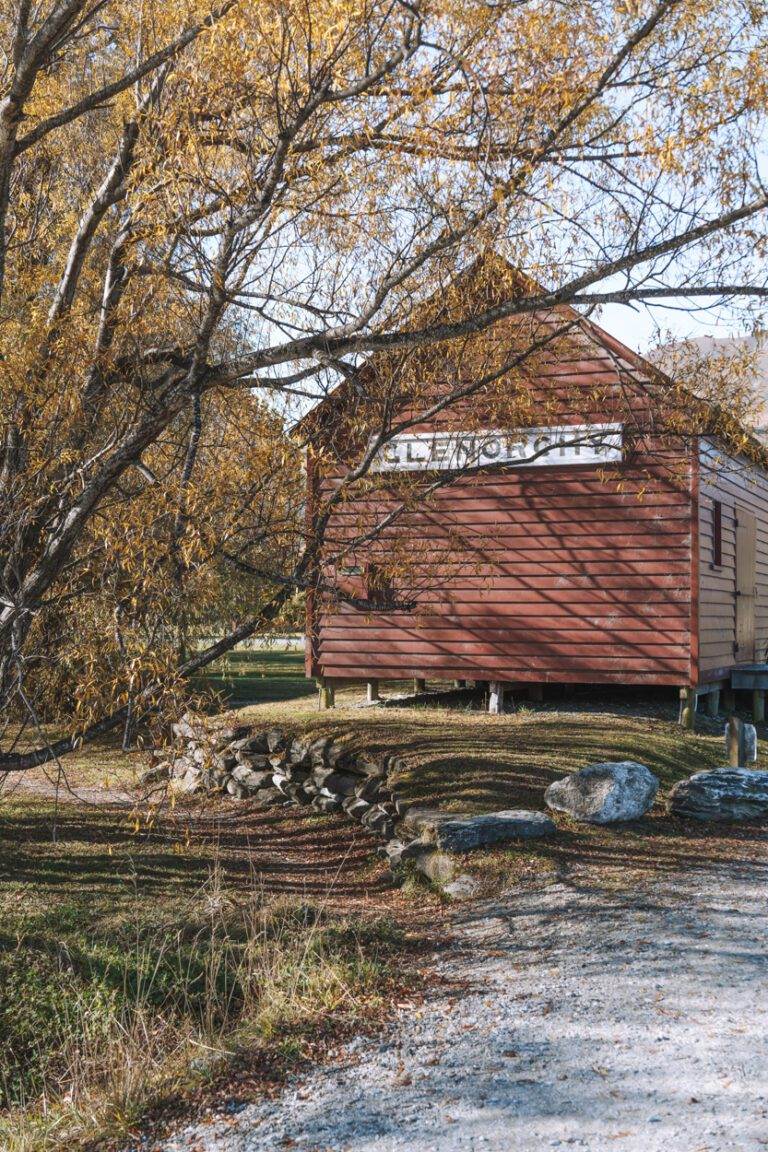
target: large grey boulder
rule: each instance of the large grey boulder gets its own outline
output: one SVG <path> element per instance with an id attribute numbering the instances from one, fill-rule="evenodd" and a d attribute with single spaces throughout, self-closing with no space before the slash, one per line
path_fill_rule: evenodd
<path id="1" fill-rule="evenodd" d="M 660 783 L 645 765 L 631 761 L 594 763 L 581 770 L 552 783 L 545 792 L 545 803 L 553 810 L 563 812 L 578 821 L 596 824 L 630 821 L 642 817 L 652 806 Z"/>
<path id="2" fill-rule="evenodd" d="M 410 808 L 403 821 L 404 829 L 427 843 L 435 844 L 446 851 L 459 853 L 510 841 L 536 838 L 552 834 L 556 829 L 555 823 L 544 813 L 524 810 L 508 810 L 479 814 L 453 814 L 434 809 Z"/>
<path id="3" fill-rule="evenodd" d="M 671 791 L 668 800 L 668 809 L 672 814 L 708 821 L 730 821 L 750 819 L 768 815 L 768 771 L 724 767 L 716 770 L 700 772 L 676 784 Z"/>

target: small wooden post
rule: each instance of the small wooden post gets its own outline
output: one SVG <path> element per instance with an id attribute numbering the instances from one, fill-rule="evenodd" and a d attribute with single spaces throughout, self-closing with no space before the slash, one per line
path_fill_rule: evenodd
<path id="1" fill-rule="evenodd" d="M 491 681 L 489 685 L 488 710 L 489 714 L 502 714 L 504 711 L 505 686 L 503 682 L 497 681 Z"/>
<path id="2" fill-rule="evenodd" d="M 744 766 L 744 741 L 743 722 L 736 716 L 731 714 L 726 725 L 726 747 L 729 766 L 736 768 Z"/>
<path id="3" fill-rule="evenodd" d="M 532 702 L 540 703 L 543 702 L 544 690 L 543 685 L 539 683 L 533 683 L 529 685 L 529 697 Z"/>
<path id="4" fill-rule="evenodd" d="M 322 710 L 331 709 L 335 707 L 335 690 L 331 681 L 325 678 L 318 679 L 319 699 L 319 705 Z"/>
<path id="5" fill-rule="evenodd" d="M 754 724 L 763 723 L 765 719 L 765 691 L 761 689 L 755 689 L 753 692 L 752 715 Z"/>
<path id="6" fill-rule="evenodd" d="M 414 694 L 418 694 L 426 692 L 426 679 L 422 678 L 414 678 L 413 683 L 413 690 Z"/>
<path id="7" fill-rule="evenodd" d="M 682 726 L 690 730 L 695 730 L 696 694 L 693 687 L 687 686 L 680 689 L 680 722 Z"/>
<path id="8" fill-rule="evenodd" d="M 377 679 L 367 680 L 367 699 L 368 703 L 376 703 L 379 699 L 379 683 Z"/>
<path id="9" fill-rule="evenodd" d="M 716 688 L 711 690 L 707 695 L 707 711 L 709 716 L 713 718 L 717 717 L 719 711 L 720 697 L 720 690 Z"/>

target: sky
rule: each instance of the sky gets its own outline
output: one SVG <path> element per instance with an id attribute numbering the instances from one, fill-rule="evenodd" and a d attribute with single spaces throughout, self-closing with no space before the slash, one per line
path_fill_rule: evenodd
<path id="1" fill-rule="evenodd" d="M 619 304 L 611 304 L 603 306 L 597 321 L 601 327 L 635 351 L 645 353 L 659 342 L 659 331 L 674 340 L 684 340 L 701 336 L 725 337 L 743 335 L 745 330 L 738 317 L 724 308 L 714 308 L 693 312 L 687 310 L 658 307 L 652 308 L 635 308 Z"/>

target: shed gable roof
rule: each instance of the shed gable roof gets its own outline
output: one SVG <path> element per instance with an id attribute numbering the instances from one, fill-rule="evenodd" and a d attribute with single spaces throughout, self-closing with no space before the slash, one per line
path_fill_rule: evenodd
<path id="1" fill-rule="evenodd" d="M 663 392 L 675 392 L 675 397 L 691 416 L 700 415 L 703 433 L 721 440 L 730 451 L 745 455 L 763 468 L 768 467 L 768 449 L 723 407 L 702 399 L 691 389 L 674 380 L 657 364 L 631 349 L 596 323 L 569 305 L 558 305 L 539 317 L 543 322 L 555 315 L 571 326 L 567 339 L 583 346 L 586 359 L 598 352 L 603 357 L 607 354 L 616 375 L 616 381 L 656 387 Z M 441 289 L 415 308 L 412 314 L 412 330 L 450 317 L 459 300 L 463 315 L 475 302 L 482 312 L 492 305 L 488 293 L 495 275 L 520 286 L 521 292 L 544 292 L 543 288 L 494 251 L 476 261 L 456 276 L 450 287 L 454 293 Z M 349 401 L 353 383 L 346 378 L 296 424 L 296 428 L 311 440 L 313 432 L 318 432 L 334 411 Z M 371 353 L 357 371 L 358 378 L 374 373 L 385 353 Z M 504 297 L 504 293 L 497 293 L 497 301 Z"/>

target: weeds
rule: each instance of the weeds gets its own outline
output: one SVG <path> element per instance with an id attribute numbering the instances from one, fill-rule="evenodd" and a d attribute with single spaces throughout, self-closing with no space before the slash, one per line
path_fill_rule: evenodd
<path id="1" fill-rule="evenodd" d="M 377 1007 L 394 939 L 384 922 L 353 925 L 309 904 L 267 901 L 255 883 L 242 899 L 232 899 L 217 871 L 174 920 L 146 925 L 139 916 L 107 937 L 97 930 L 57 923 L 47 932 L 34 922 L 18 925 L 13 939 L 5 935 L 0 953 L 0 1097 L 0 1146 L 8 1152 L 37 1152 L 74 1147 L 107 1131 L 113 1135 L 127 1132 L 158 1096 L 196 1077 L 207 1077 L 236 1053 L 267 1043 L 289 1047 L 304 1031 L 326 1016 L 346 1018 Z M 67 927 L 66 938 L 59 940 L 55 928 Z"/>

